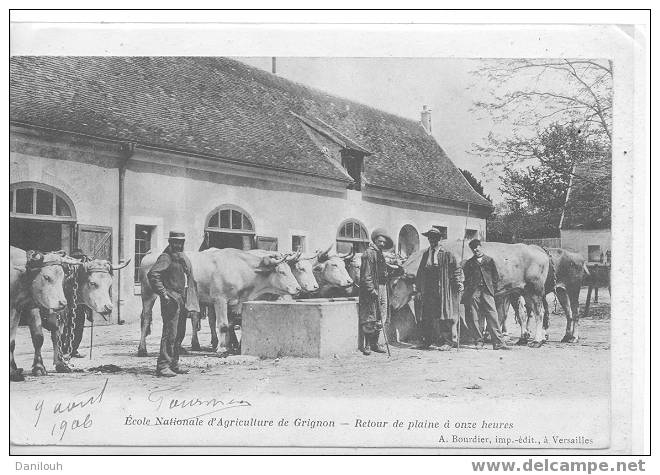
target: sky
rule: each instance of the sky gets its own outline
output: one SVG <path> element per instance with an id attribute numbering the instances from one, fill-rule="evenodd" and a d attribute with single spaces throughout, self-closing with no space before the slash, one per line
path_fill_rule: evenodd
<path id="1" fill-rule="evenodd" d="M 418 121 L 423 105 L 431 107 L 433 136 L 457 166 L 468 170 L 482 181 L 485 190 L 497 203 L 502 198 L 498 190 L 500 184 L 498 176 L 485 176 L 482 172 L 486 160 L 469 153 L 474 143 L 481 142 L 495 126 L 490 120 L 471 110 L 474 101 L 480 98 L 480 91 L 485 91 L 489 84 L 481 83 L 470 72 L 479 66 L 480 60 L 442 58 L 310 58 L 277 57 L 277 75 L 291 80 L 401 116 Z M 235 59 L 271 72 L 271 58 L 242 58 Z"/>

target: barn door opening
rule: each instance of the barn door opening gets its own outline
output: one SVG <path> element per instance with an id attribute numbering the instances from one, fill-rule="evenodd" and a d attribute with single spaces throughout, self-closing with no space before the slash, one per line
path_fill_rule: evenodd
<path id="1" fill-rule="evenodd" d="M 205 236 L 205 243 L 203 244 L 204 250 L 212 247 L 220 249 L 228 248 L 232 248 L 244 250 L 249 250 L 253 248 L 253 235 L 233 233 L 227 233 L 212 231 L 206 231 Z"/>
<path id="2" fill-rule="evenodd" d="M 419 235 L 416 229 L 411 225 L 405 224 L 401 229 L 399 233 L 398 248 L 398 253 L 404 257 L 407 257 L 416 252 L 420 249 L 420 240 Z"/>
<path id="3" fill-rule="evenodd" d="M 26 250 L 52 251 L 63 250 L 70 254 L 72 247 L 72 235 L 73 223 L 62 223 L 47 221 L 30 220 L 17 218 L 10 218 L 10 245 Z"/>

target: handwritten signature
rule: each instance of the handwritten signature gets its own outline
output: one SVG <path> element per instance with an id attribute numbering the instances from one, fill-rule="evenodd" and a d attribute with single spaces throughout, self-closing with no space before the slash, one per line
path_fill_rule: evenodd
<path id="1" fill-rule="evenodd" d="M 196 396 L 183 398 L 170 397 L 172 393 L 179 392 L 183 389 L 183 386 L 173 386 L 151 391 L 148 396 L 148 401 L 155 405 L 157 411 L 161 410 L 182 410 L 192 408 L 210 408 L 210 411 L 190 417 L 188 418 L 199 418 L 216 412 L 233 408 L 251 406 L 250 402 L 243 400 L 239 400 L 232 398 L 229 400 L 224 400 L 214 397 L 205 399 Z"/>

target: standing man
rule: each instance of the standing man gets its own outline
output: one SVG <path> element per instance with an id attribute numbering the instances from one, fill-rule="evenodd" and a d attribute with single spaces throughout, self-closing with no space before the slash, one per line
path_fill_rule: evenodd
<path id="1" fill-rule="evenodd" d="M 387 267 L 382 251 L 393 248 L 393 240 L 384 229 L 378 228 L 372 232 L 371 237 L 372 242 L 362 256 L 361 261 L 359 295 L 359 348 L 364 355 L 368 355 L 373 351 L 377 353 L 386 353 L 378 343 L 380 330 L 387 321 L 388 315 L 387 278 Z"/>
<path id="2" fill-rule="evenodd" d="M 75 311 L 74 319 L 73 332 L 74 334 L 71 347 L 71 357 L 78 358 L 82 358 L 85 356 L 77 351 L 82 341 L 84 328 L 86 320 L 91 322 L 93 318 L 93 313 L 91 309 L 85 305 L 78 305 Z M 71 257 L 86 262 L 90 260 L 81 249 L 77 248 L 71 252 Z"/>
<path id="3" fill-rule="evenodd" d="M 427 349 L 433 344 L 438 346 L 440 351 L 447 351 L 457 344 L 456 325 L 458 308 L 457 295 L 463 288 L 460 269 L 453 254 L 440 246 L 441 232 L 437 229 L 433 228 L 422 234 L 429 239 L 429 248 L 425 250 L 422 256 L 416 278 L 417 287 L 421 294 L 422 349 Z"/>
<path id="4" fill-rule="evenodd" d="M 483 253 L 480 240 L 474 239 L 468 244 L 474 254 L 464 265 L 466 291 L 462 300 L 465 305 L 467 325 L 479 341 L 483 341 L 483 333 L 479 324 L 480 311 L 486 318 L 486 326 L 491 336 L 494 350 L 510 350 L 504 341 L 496 309 L 494 296 L 497 291 L 500 278 L 494 260 Z"/>
<path id="5" fill-rule="evenodd" d="M 163 325 L 160 352 L 157 362 L 157 376 L 170 377 L 189 372 L 179 367 L 179 355 L 181 343 L 185 334 L 187 313 L 193 311 L 200 312 L 195 282 L 190 261 L 184 253 L 185 233 L 170 231 L 168 241 L 169 245 L 159 257 L 148 274 L 149 283 L 160 297 Z"/>

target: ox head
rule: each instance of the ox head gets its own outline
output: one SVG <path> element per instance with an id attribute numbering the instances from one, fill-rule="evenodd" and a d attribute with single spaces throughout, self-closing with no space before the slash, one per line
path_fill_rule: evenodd
<path id="1" fill-rule="evenodd" d="M 63 286 L 65 275 L 63 265 L 77 266 L 81 265 L 81 261 L 66 256 L 63 251 L 44 253 L 33 251 L 28 251 L 26 257 L 26 263 L 25 268 L 18 269 L 25 272 L 25 277 L 28 281 L 31 296 L 35 303 L 45 310 L 51 312 L 55 312 L 63 310 L 67 304 L 67 301 L 63 290 Z"/>
<path id="2" fill-rule="evenodd" d="M 415 276 L 410 274 L 405 274 L 400 276 L 394 277 L 390 280 L 390 305 L 395 310 L 399 310 L 407 304 L 416 292 L 415 283 Z"/>
<path id="3" fill-rule="evenodd" d="M 122 269 L 130 263 L 130 259 L 124 263 L 119 265 L 113 265 L 106 260 L 93 259 L 84 263 L 80 270 L 78 288 L 80 297 L 82 302 L 93 310 L 105 316 L 110 315 L 113 309 L 112 298 L 112 291 L 113 271 Z"/>
<path id="4" fill-rule="evenodd" d="M 349 275 L 350 279 L 355 283 L 359 282 L 360 278 L 361 267 L 361 263 L 362 253 L 356 253 L 352 250 L 351 252 L 344 256 L 339 256 L 344 260 L 345 266 Z"/>
<path id="5" fill-rule="evenodd" d="M 255 272 L 265 275 L 269 282 L 270 287 L 279 290 L 283 293 L 295 295 L 301 292 L 301 288 L 293 274 L 291 268 L 287 262 L 285 262 L 288 256 L 281 256 L 277 253 L 273 253 L 262 257 L 258 266 Z"/>
<path id="6" fill-rule="evenodd" d="M 318 256 L 318 263 L 314 266 L 314 270 L 319 276 L 322 281 L 333 287 L 348 288 L 354 285 L 354 281 L 348 273 L 344 260 L 350 253 L 344 256 L 338 255 L 330 255 L 329 253 L 332 246 Z"/>
<path id="7" fill-rule="evenodd" d="M 295 278 L 304 292 L 316 292 L 319 288 L 319 286 L 314 275 L 312 261 L 318 257 L 318 254 L 310 257 L 302 257 L 300 251 L 287 257 L 286 260 L 288 263 Z"/>

